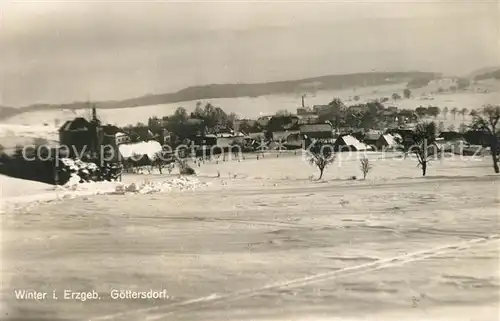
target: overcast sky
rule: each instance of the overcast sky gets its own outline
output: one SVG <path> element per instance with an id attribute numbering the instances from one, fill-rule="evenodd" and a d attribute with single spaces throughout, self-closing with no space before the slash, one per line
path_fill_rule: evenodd
<path id="1" fill-rule="evenodd" d="M 422 70 L 458 74 L 467 73 L 475 69 L 499 64 L 500 50 L 500 9 L 498 1 L 403 1 L 269 2 L 187 2 L 183 3 L 114 1 L 18 1 L 0 0 L 0 104 L 18 106 L 41 102 L 59 103 L 80 100 L 122 99 L 147 94 L 175 91 L 188 86 L 216 83 L 256 82 L 293 79 L 330 74 L 377 70 L 384 71 Z"/>

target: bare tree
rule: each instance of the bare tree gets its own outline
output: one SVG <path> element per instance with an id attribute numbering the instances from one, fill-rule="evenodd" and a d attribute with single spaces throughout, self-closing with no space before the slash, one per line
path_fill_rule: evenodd
<path id="1" fill-rule="evenodd" d="M 480 114 L 476 113 L 473 119 L 472 129 L 480 130 L 487 134 L 491 152 L 493 162 L 493 166 L 495 173 L 499 174 L 498 157 L 498 142 L 500 131 L 497 127 L 498 123 L 500 119 L 500 105 L 492 106 L 494 105 L 486 105 Z"/>
<path id="2" fill-rule="evenodd" d="M 373 167 L 370 163 L 368 158 L 364 157 L 363 159 L 360 159 L 360 168 L 362 172 L 363 175 L 363 179 L 366 179 L 367 174 L 370 172 Z"/>
<path id="3" fill-rule="evenodd" d="M 427 171 L 428 162 L 433 159 L 438 155 L 438 147 L 435 141 L 436 141 L 437 125 L 433 122 L 425 122 L 423 123 L 419 123 L 412 134 L 407 136 L 401 142 L 404 148 L 405 157 L 410 154 L 415 155 L 418 161 L 418 165 L 422 170 L 422 176 L 425 176 Z"/>
<path id="4" fill-rule="evenodd" d="M 460 113 L 462 116 L 463 120 L 465 120 L 465 117 L 468 112 L 468 109 L 466 108 L 462 108 L 460 112 Z"/>
<path id="5" fill-rule="evenodd" d="M 458 112 L 458 109 L 455 107 L 451 109 L 450 112 L 452 114 L 454 121 L 456 118 L 456 116 Z"/>
<path id="6" fill-rule="evenodd" d="M 401 98 L 401 96 L 397 93 L 393 93 L 391 96 L 391 98 L 395 101 L 400 100 Z"/>
<path id="7" fill-rule="evenodd" d="M 308 161 L 311 165 L 315 165 L 319 169 L 320 173 L 318 180 L 321 180 L 325 169 L 335 161 L 336 155 L 333 149 L 333 145 L 321 144 L 317 144 L 311 147 L 307 152 Z"/>
<path id="8" fill-rule="evenodd" d="M 444 119 L 447 119 L 447 115 L 449 111 L 448 107 L 444 107 L 442 110 L 442 113 L 444 117 Z"/>
<path id="9" fill-rule="evenodd" d="M 437 133 L 441 133 L 445 131 L 445 129 L 444 122 L 439 122 L 437 131 L 439 132 Z"/>
<path id="10" fill-rule="evenodd" d="M 468 126 L 463 123 L 462 122 L 459 126 L 458 131 L 459 133 L 463 134 L 467 131 L 468 127 Z"/>
<path id="11" fill-rule="evenodd" d="M 404 88 L 403 95 L 406 99 L 412 98 L 411 97 L 411 90 L 407 88 L 405 90 Z"/>
<path id="12" fill-rule="evenodd" d="M 166 163 L 164 159 L 164 155 L 161 150 L 160 152 L 155 153 L 154 158 L 153 156 L 152 165 L 151 163 L 152 168 L 157 167 L 159 171 L 160 174 L 162 174 L 162 169 L 165 167 Z"/>

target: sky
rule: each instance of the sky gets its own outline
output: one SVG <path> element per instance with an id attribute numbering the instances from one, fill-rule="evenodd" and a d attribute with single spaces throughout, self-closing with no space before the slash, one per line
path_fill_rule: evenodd
<path id="1" fill-rule="evenodd" d="M 413 70 L 439 72 L 456 75 L 465 74 L 479 68 L 500 65 L 500 7 L 498 1 L 462 1 L 458 0 L 408 1 L 404 0 L 338 1 L 255 1 L 249 2 L 235 1 L 179 2 L 157 1 L 20 1 L 0 0 L 0 105 L 21 106 L 36 103 L 59 103 L 87 100 L 117 100 L 144 95 L 176 91 L 189 86 L 217 83 L 247 83 L 297 79 L 332 74 L 373 71 L 404 71 Z"/>

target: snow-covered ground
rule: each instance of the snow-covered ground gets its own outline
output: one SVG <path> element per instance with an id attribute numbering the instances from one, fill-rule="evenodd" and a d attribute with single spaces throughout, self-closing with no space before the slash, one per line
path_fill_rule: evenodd
<path id="1" fill-rule="evenodd" d="M 49 140 L 58 140 L 58 135 L 57 128 L 53 126 L 43 126 L 39 125 L 39 122 L 34 122 L 31 124 L 23 125 L 19 124 L 15 124 L 3 123 L 0 124 L 0 137 L 10 137 L 15 136 L 37 138 L 41 138 Z"/>
<path id="2" fill-rule="evenodd" d="M 58 135 L 57 128 L 49 126 L 40 126 L 39 123 L 34 120 L 32 125 L 24 125 L 14 124 L 0 123 L 0 145 L 3 152 L 10 154 L 14 152 L 17 146 L 26 146 L 41 142 L 46 143 L 49 145 L 56 145 L 59 138 Z"/>
<path id="3" fill-rule="evenodd" d="M 110 190 L 104 194 L 74 198 L 65 198 L 9 209 L 2 216 L 2 307 L 13 320 L 140 320 L 256 320 L 263 321 L 312 320 L 498 320 L 499 282 L 499 181 L 492 171 L 490 158 L 445 159 L 434 163 L 428 168 L 428 177 L 422 178 L 414 160 L 370 154 L 374 167 L 366 180 L 361 180 L 357 160 L 346 155 L 326 171 L 323 181 L 317 181 L 318 172 L 299 156 L 288 153 L 278 157 L 271 153 L 257 160 L 254 155 L 238 161 L 200 164 L 197 177 L 189 179 L 199 188 L 169 188 L 146 194 L 137 193 L 130 183 L 148 180 L 143 188 L 175 185 L 176 175 L 127 175 L 124 183 L 133 193 L 117 193 Z M 155 300 L 139 299 L 112 299 L 112 289 L 138 291 L 167 290 L 168 298 Z M 13 291 L 31 289 L 49 293 L 45 301 L 16 299 Z M 84 301 L 64 299 L 63 290 L 97 292 L 100 299 Z M 59 300 L 51 298 L 54 290 Z"/>

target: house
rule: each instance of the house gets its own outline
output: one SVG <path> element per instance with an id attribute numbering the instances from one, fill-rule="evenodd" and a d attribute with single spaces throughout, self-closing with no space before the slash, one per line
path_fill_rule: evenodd
<path id="1" fill-rule="evenodd" d="M 104 133 L 103 136 L 103 144 L 108 145 L 117 146 L 124 143 L 129 143 L 131 142 L 131 138 L 128 134 L 123 132 L 118 131 L 115 133 Z"/>
<path id="2" fill-rule="evenodd" d="M 390 106 L 388 107 L 384 110 L 390 113 L 397 114 L 398 112 L 398 107 L 394 106 Z"/>
<path id="3" fill-rule="evenodd" d="M 312 114 L 306 114 L 298 115 L 299 122 L 298 123 L 302 125 L 303 124 L 313 124 L 317 122 L 318 122 L 319 116 L 314 113 L 310 113 Z"/>
<path id="4" fill-rule="evenodd" d="M 229 131 L 227 132 L 223 132 L 216 135 L 217 140 L 217 144 L 216 145 L 222 148 L 228 148 L 233 145 L 236 144 L 242 144 L 244 143 L 247 136 L 240 132 L 235 132 Z"/>
<path id="5" fill-rule="evenodd" d="M 308 107 L 303 107 L 301 108 L 297 108 L 297 116 L 299 119 L 299 124 L 309 124 L 317 122 L 318 118 L 319 118 L 318 114 Z"/>
<path id="6" fill-rule="evenodd" d="M 300 107 L 302 108 L 297 108 L 297 114 L 298 116 L 307 115 L 313 115 L 315 114 L 313 110 L 310 109 L 312 108 L 306 107 Z"/>
<path id="7" fill-rule="evenodd" d="M 354 137 L 350 135 L 345 135 L 340 137 L 335 141 L 334 146 L 335 150 L 340 151 L 362 151 L 371 150 L 371 147 L 361 142 Z"/>
<path id="8" fill-rule="evenodd" d="M 234 123 L 234 130 L 239 130 L 246 133 L 256 131 L 261 131 L 257 122 L 257 120 L 247 119 L 236 119 Z"/>
<path id="9" fill-rule="evenodd" d="M 313 108 L 313 112 L 318 115 L 324 114 L 329 112 L 331 108 L 331 106 L 329 105 L 314 105 Z"/>
<path id="10" fill-rule="evenodd" d="M 397 107 L 390 107 L 381 112 L 381 117 L 383 120 L 384 121 L 388 123 L 393 123 L 398 122 L 398 111 Z"/>
<path id="11" fill-rule="evenodd" d="M 92 151 L 97 152 L 99 148 L 98 147 L 100 142 L 101 130 L 100 122 L 96 119 L 89 121 L 82 117 L 77 117 L 72 120 L 66 121 L 59 129 L 59 141 L 60 145 L 68 147 L 70 151 L 70 157 L 78 155 L 85 151 L 91 152 Z"/>
<path id="12" fill-rule="evenodd" d="M 469 130 L 465 132 L 463 136 L 467 142 L 476 145 L 488 146 L 489 144 L 489 135 L 487 132 L 479 130 Z"/>
<path id="13" fill-rule="evenodd" d="M 398 112 L 397 117 L 398 122 L 400 125 L 404 125 L 404 124 L 416 122 L 418 119 L 418 115 L 412 110 L 402 110 Z"/>
<path id="14" fill-rule="evenodd" d="M 285 148 L 291 150 L 295 149 L 299 149 L 302 147 L 303 143 L 302 135 L 299 133 L 293 133 L 289 135 L 288 135 L 286 139 L 282 144 Z"/>
<path id="15" fill-rule="evenodd" d="M 441 138 L 445 140 L 446 141 L 451 141 L 462 140 L 464 139 L 463 135 L 457 132 L 451 131 L 444 131 L 439 134 L 438 138 Z"/>
<path id="16" fill-rule="evenodd" d="M 390 149 L 395 149 L 399 146 L 402 141 L 402 137 L 398 134 L 382 134 L 384 135 L 380 135 L 375 144 L 377 150 Z"/>
<path id="17" fill-rule="evenodd" d="M 271 119 L 271 116 L 262 116 L 258 118 L 256 122 L 259 126 L 263 128 L 266 127 Z"/>
<path id="18" fill-rule="evenodd" d="M 354 105 L 349 107 L 348 106 L 347 110 L 352 113 L 360 113 L 367 112 L 369 110 L 369 106 L 365 105 Z"/>
<path id="19" fill-rule="evenodd" d="M 366 132 L 363 138 L 363 142 L 368 145 L 371 146 L 375 146 L 379 138 L 381 137 L 382 133 L 383 132 L 371 130 L 367 132 Z"/>
<path id="20" fill-rule="evenodd" d="M 190 142 L 196 147 L 200 147 L 205 146 L 209 147 L 218 145 L 217 144 L 217 135 L 212 134 L 209 134 L 205 135 L 199 135 L 195 136 L 193 140 Z"/>
<path id="21" fill-rule="evenodd" d="M 112 125 L 106 125 L 101 127 L 102 134 L 102 138 L 99 142 L 104 145 L 109 145 L 116 146 L 122 143 L 126 143 L 131 141 L 131 139 L 129 135 L 121 130 L 119 127 Z"/>
<path id="22" fill-rule="evenodd" d="M 285 140 L 288 135 L 292 133 L 299 132 L 298 117 L 294 115 L 287 115 L 283 116 L 273 116 L 270 120 L 267 126 L 266 137 L 267 139 L 277 141 L 281 141 Z"/>
<path id="23" fill-rule="evenodd" d="M 334 134 L 332 125 L 328 123 L 324 123 L 322 124 L 308 124 L 300 126 L 299 130 L 301 135 L 310 139 L 332 139 L 334 138 Z"/>
<path id="24" fill-rule="evenodd" d="M 281 142 L 286 141 L 289 135 L 294 134 L 298 134 L 301 132 L 298 130 L 278 130 L 280 131 L 276 131 L 272 132 L 272 140 L 277 142 Z"/>
<path id="25" fill-rule="evenodd" d="M 142 127 L 133 127 L 126 130 L 126 132 L 130 137 L 132 142 L 142 141 L 146 141 L 153 140 L 154 138 L 154 134 L 148 128 L 144 126 L 145 127 L 140 126 Z"/>

